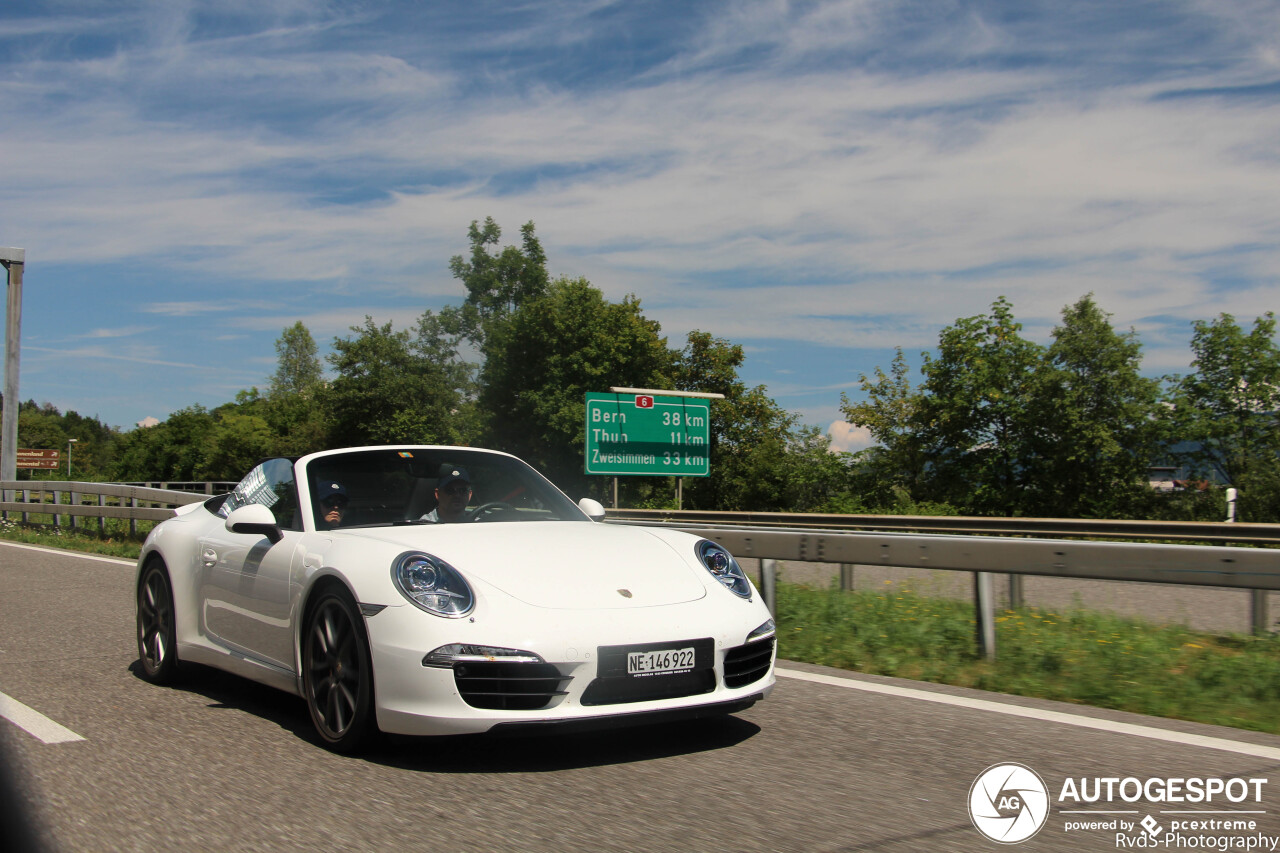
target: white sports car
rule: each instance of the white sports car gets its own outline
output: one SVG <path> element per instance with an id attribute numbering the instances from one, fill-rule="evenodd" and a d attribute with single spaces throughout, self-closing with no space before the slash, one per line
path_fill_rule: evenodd
<path id="1" fill-rule="evenodd" d="M 604 509 L 592 499 L 574 503 L 523 461 L 504 453 L 457 447 L 395 446 L 346 449 L 263 461 L 230 494 L 183 507 L 148 536 L 138 561 L 136 618 L 142 674 L 156 684 L 173 680 L 179 660 L 211 665 L 303 696 L 320 737 L 334 750 L 353 751 L 375 731 L 412 735 L 475 733 L 502 727 L 618 724 L 737 712 L 766 696 L 774 687 L 775 626 L 764 603 L 733 557 L 717 543 L 675 530 L 602 524 Z"/>

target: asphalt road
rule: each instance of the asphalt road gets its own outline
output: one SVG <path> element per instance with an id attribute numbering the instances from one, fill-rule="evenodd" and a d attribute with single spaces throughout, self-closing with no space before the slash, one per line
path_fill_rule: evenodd
<path id="1" fill-rule="evenodd" d="M 152 687 L 136 675 L 130 565 L 0 544 L 0 713 L 0 751 L 48 849 L 75 851 L 244 850 L 619 851 L 988 851 L 1002 849 L 975 829 L 968 810 L 970 788 L 986 767 L 1015 761 L 1036 771 L 1047 785 L 1052 808 L 1043 829 L 1019 850 L 1117 850 L 1115 831 L 1066 829 L 1068 821 L 1155 818 L 1163 834 L 1177 820 L 1253 820 L 1255 829 L 1199 835 L 1280 840 L 1280 738 L 790 664 L 772 697 L 744 714 L 718 721 L 639 728 L 605 734 L 516 738 L 394 739 L 361 758 L 337 757 L 316 744 L 302 700 L 203 668 L 192 670 L 179 688 Z M 1172 805 L 1149 801 L 1076 804 L 1057 800 L 1065 780 L 1085 777 L 1264 779 L 1246 801 Z M 1126 815 L 1075 815 L 1064 810 L 1127 810 Z M 1187 809 L 1231 814 L 1173 815 Z"/>

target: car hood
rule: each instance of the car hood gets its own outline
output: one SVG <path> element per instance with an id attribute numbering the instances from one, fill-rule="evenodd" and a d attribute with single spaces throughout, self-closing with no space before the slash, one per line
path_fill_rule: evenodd
<path id="1" fill-rule="evenodd" d="M 351 530 L 347 535 L 376 539 L 414 550 L 420 550 L 445 560 L 470 580 L 479 580 L 531 606 L 558 609 L 617 609 L 658 606 L 692 601 L 706 596 L 706 588 L 694 562 L 693 539 L 688 539 L 687 554 L 655 533 L 641 528 L 590 523 L 556 522 L 495 522 L 487 523 Z"/>

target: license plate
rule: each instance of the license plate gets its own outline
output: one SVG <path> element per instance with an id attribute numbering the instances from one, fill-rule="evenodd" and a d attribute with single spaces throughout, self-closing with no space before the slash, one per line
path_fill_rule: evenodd
<path id="1" fill-rule="evenodd" d="M 695 649 L 691 646 L 682 648 L 653 650 L 640 652 L 630 652 L 627 657 L 627 671 L 629 675 L 641 675 L 682 672 L 693 669 L 696 661 Z"/>

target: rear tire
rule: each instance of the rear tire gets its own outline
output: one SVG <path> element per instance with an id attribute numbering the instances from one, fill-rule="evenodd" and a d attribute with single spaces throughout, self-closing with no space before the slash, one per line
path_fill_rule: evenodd
<path id="1" fill-rule="evenodd" d="M 175 681 L 178 664 L 176 630 L 172 585 L 164 563 L 158 559 L 148 562 L 137 590 L 137 623 L 138 645 L 143 679 L 156 684 L 167 684 Z"/>
<path id="2" fill-rule="evenodd" d="M 315 728 L 327 747 L 337 752 L 350 753 L 362 748 L 376 732 L 376 717 L 373 706 L 373 670 L 362 617 L 346 589 L 333 588 L 323 592 L 310 608 L 304 627 L 302 663 L 304 696 Z"/>

